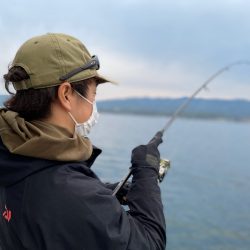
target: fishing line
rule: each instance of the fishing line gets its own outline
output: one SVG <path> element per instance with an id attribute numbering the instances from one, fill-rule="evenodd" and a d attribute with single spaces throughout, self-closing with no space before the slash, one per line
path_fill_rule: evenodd
<path id="1" fill-rule="evenodd" d="M 194 97 L 198 95 L 202 90 L 207 88 L 207 87 L 213 80 L 226 71 L 230 70 L 233 67 L 237 65 L 250 65 L 250 61 L 246 60 L 240 60 L 242 61 L 237 61 L 229 64 L 225 66 L 217 71 L 206 80 L 182 105 L 180 105 L 170 118 L 165 125 L 160 131 L 163 135 L 165 133 L 176 119 L 181 112 L 188 106 Z M 117 193 L 127 181 L 131 175 L 132 174 L 132 170 L 130 169 L 128 174 L 121 180 L 114 190 L 112 194 L 114 197 Z M 166 169 L 168 165 L 170 167 L 169 162 L 162 162 L 162 164 L 166 164 Z"/>

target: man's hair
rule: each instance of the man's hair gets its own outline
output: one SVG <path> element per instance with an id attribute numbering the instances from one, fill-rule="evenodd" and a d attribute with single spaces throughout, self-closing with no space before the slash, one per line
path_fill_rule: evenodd
<path id="1" fill-rule="evenodd" d="M 51 113 L 51 103 L 57 99 L 58 95 L 57 96 L 59 85 L 55 86 L 46 88 L 34 89 L 33 88 L 22 90 L 17 90 L 15 94 L 12 93 L 9 88 L 11 82 L 15 82 L 24 80 L 29 78 L 29 76 L 26 72 L 22 67 L 12 67 L 8 73 L 4 75 L 5 85 L 6 90 L 12 95 L 8 100 L 4 102 L 4 106 L 8 109 L 12 111 L 16 112 L 27 121 L 35 120 L 47 118 Z M 72 88 L 78 92 L 86 98 L 87 93 L 89 80 L 85 80 L 80 81 L 71 83 Z"/>

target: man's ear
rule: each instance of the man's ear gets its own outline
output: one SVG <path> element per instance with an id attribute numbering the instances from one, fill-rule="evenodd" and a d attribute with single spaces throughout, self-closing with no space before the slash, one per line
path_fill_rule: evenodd
<path id="1" fill-rule="evenodd" d="M 69 82 L 65 82 L 61 84 L 58 89 L 58 100 L 61 106 L 69 112 L 70 110 L 71 112 L 72 105 L 73 91 L 71 86 Z"/>

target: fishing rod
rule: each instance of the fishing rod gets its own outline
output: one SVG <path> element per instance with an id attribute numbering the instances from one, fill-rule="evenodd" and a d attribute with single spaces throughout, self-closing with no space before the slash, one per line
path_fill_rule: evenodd
<path id="1" fill-rule="evenodd" d="M 237 61 L 229 64 L 225 66 L 209 77 L 192 95 L 181 105 L 176 110 L 166 124 L 160 131 L 163 137 L 163 135 L 169 128 L 178 116 L 189 104 L 195 96 L 204 89 L 206 89 L 209 83 L 210 83 L 216 78 L 224 72 L 237 65 L 250 65 L 250 61 L 243 60 L 241 61 Z M 166 171 L 170 168 L 170 162 L 167 160 L 162 160 L 161 158 L 160 163 L 160 168 L 159 179 L 160 183 L 162 181 Z M 130 169 L 128 174 L 120 181 L 114 190 L 112 194 L 114 196 L 115 196 L 127 181 L 130 177 L 132 174 L 132 170 Z"/>

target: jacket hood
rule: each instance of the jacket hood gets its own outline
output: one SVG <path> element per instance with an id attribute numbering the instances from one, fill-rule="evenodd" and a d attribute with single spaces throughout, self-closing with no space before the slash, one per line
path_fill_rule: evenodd
<path id="1" fill-rule="evenodd" d="M 4 145 L 6 146 L 11 153 L 26 156 L 51 160 L 68 161 L 82 161 L 89 159 L 92 153 L 92 146 L 90 140 L 87 138 L 81 137 L 76 134 L 74 136 L 65 128 L 52 124 L 38 120 L 29 122 L 25 120 L 15 112 L 3 109 L 0 109 L 0 136 Z"/>
<path id="2" fill-rule="evenodd" d="M 93 149 L 91 157 L 87 161 L 69 162 L 56 161 L 24 156 L 11 153 L 9 151 L 3 144 L 0 137 L 0 186 L 8 186 L 16 183 L 20 181 L 30 175 L 38 172 L 44 169 L 58 165 L 69 164 L 69 163 L 84 166 L 90 168 L 99 154 L 103 151 L 93 145 Z"/>

